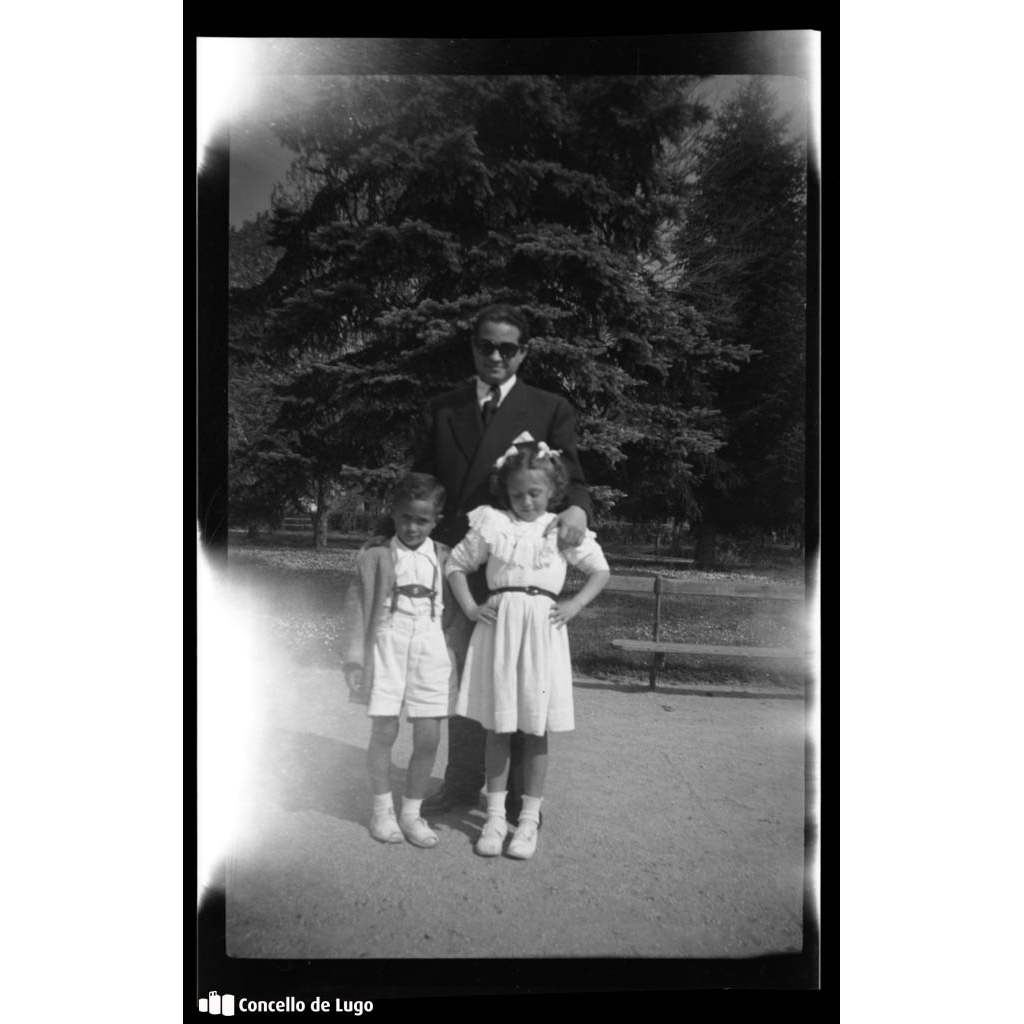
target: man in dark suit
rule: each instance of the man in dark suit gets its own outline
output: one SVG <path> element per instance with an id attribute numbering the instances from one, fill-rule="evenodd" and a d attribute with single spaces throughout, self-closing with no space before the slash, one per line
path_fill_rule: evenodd
<path id="1" fill-rule="evenodd" d="M 475 321 L 472 348 L 477 380 L 429 401 L 423 439 L 411 469 L 436 476 L 446 488 L 447 504 L 434 538 L 452 547 L 464 537 L 468 528 L 467 511 L 495 500 L 488 487 L 491 468 L 508 447 L 519 440 L 543 441 L 561 453 L 570 481 L 565 508 L 555 522 L 561 546 L 577 546 L 583 538 L 593 511 L 577 453 L 574 409 L 563 397 L 523 384 L 517 374 L 528 353 L 529 327 L 525 317 L 512 306 L 496 305 L 483 309 Z M 485 730 L 476 721 L 455 715 L 449 722 L 449 758 L 442 790 L 422 803 L 424 813 L 442 813 L 460 806 L 476 806 L 484 780 Z M 507 807 L 509 821 L 517 821 L 522 793 L 520 758 L 521 742 L 513 741 Z M 460 611 L 448 636 L 461 668 L 473 625 Z M 482 602 L 487 592 L 484 567 L 468 579 L 475 599 Z"/>

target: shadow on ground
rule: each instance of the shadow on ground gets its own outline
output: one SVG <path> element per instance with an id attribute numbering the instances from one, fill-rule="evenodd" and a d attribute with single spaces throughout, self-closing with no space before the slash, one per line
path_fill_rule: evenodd
<path id="1" fill-rule="evenodd" d="M 276 729 L 267 735 L 260 784 L 275 793 L 277 805 L 285 812 L 312 811 L 340 820 L 364 824 L 368 807 L 365 781 L 366 750 L 348 743 L 311 733 Z M 396 779 L 399 785 L 404 785 L 405 772 L 394 769 L 401 779 Z"/>
<path id="2" fill-rule="evenodd" d="M 312 812 L 366 827 L 370 809 L 368 791 L 365 779 L 366 750 L 348 743 L 309 733 L 277 729 L 269 733 L 264 748 L 264 762 L 259 781 L 261 788 L 275 792 L 277 806 L 284 812 Z M 484 821 L 484 813 L 477 807 L 459 809 L 431 818 L 433 822 L 445 828 L 463 833 L 472 846 L 478 837 Z M 407 773 L 400 763 L 393 763 L 391 774 L 392 788 L 397 809 L 405 784 Z M 431 792 L 439 785 L 435 779 Z"/>

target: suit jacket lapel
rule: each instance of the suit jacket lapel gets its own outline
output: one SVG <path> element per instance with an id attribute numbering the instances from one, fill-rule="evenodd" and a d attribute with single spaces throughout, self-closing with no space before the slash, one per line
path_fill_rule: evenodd
<path id="1" fill-rule="evenodd" d="M 473 456 L 459 495 L 457 507 L 462 507 L 464 499 L 481 485 L 488 475 L 493 465 L 525 427 L 527 412 L 526 392 L 518 380 L 497 410 L 487 430 L 480 439 Z M 483 430 L 478 418 L 478 432 Z"/>
<path id="2" fill-rule="evenodd" d="M 475 383 L 467 388 L 464 397 L 453 411 L 451 417 L 451 422 L 454 439 L 467 461 L 471 462 L 479 444 L 483 430 L 481 417 L 476 395 L 476 387 Z"/>

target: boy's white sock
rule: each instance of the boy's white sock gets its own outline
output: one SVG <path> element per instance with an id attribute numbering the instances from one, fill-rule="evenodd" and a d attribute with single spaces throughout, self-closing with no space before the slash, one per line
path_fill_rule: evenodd
<path id="1" fill-rule="evenodd" d="M 507 792 L 507 791 L 493 792 L 487 791 L 486 796 L 488 817 L 494 816 L 505 819 L 506 814 L 505 805 Z"/>
<path id="2" fill-rule="evenodd" d="M 402 802 L 401 819 L 414 820 L 420 818 L 420 810 L 422 802 L 422 798 L 418 799 L 413 799 L 403 795 Z"/>
<path id="3" fill-rule="evenodd" d="M 522 803 L 522 807 L 518 819 L 520 823 L 529 821 L 539 826 L 540 816 L 540 805 L 543 799 L 542 797 L 534 797 L 523 794 Z"/>
<path id="4" fill-rule="evenodd" d="M 389 810 L 393 811 L 393 805 L 392 792 L 382 794 L 373 794 L 372 801 L 372 808 L 375 815 L 383 813 Z"/>

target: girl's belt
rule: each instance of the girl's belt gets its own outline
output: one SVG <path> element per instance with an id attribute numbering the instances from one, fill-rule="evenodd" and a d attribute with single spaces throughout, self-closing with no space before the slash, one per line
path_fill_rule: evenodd
<path id="1" fill-rule="evenodd" d="M 534 586 L 511 586 L 507 587 L 500 587 L 491 589 L 489 593 L 493 594 L 505 592 L 522 592 L 534 596 L 545 596 L 553 600 L 557 601 L 558 595 L 548 590 Z"/>

